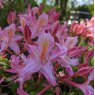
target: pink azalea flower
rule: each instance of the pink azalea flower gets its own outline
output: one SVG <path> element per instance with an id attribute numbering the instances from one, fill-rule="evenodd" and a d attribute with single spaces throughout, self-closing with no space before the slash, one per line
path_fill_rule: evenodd
<path id="1" fill-rule="evenodd" d="M 17 80 L 16 78 L 15 82 L 19 82 L 20 83 L 20 87 L 18 88 L 17 92 L 21 94 L 19 95 L 22 95 L 23 92 L 25 95 L 27 95 L 26 92 L 23 91 L 23 83 L 27 80 L 31 79 L 31 75 L 35 73 L 35 72 L 39 72 L 43 74 L 48 81 L 49 82 L 54 86 L 56 85 L 56 80 L 54 75 L 53 66 L 51 62 L 50 55 L 51 52 L 54 45 L 54 40 L 52 36 L 48 33 L 44 33 L 43 35 L 41 34 L 39 38 L 37 43 L 39 44 L 37 45 L 32 45 L 26 44 L 26 46 L 25 46 L 28 50 L 30 54 L 28 58 L 25 57 L 27 56 L 21 55 L 21 57 L 23 60 L 23 62 L 20 62 L 19 57 L 12 56 L 11 65 L 11 69 L 7 70 L 9 72 L 18 74 L 17 75 Z"/>
<path id="2" fill-rule="evenodd" d="M 61 66 L 65 67 L 67 72 L 69 73 L 67 74 L 71 76 L 72 74 L 73 76 L 73 71 L 71 67 L 72 66 L 77 66 L 79 64 L 78 59 L 73 58 L 69 58 L 68 56 L 63 55 L 62 57 L 61 55 L 59 62 L 61 65 Z"/>
<path id="3" fill-rule="evenodd" d="M 24 14 L 23 16 L 23 14 L 19 16 L 20 18 L 20 22 L 21 26 L 17 27 L 23 32 L 24 32 L 24 29 L 26 25 L 28 25 L 30 29 L 32 34 L 32 38 L 38 37 L 39 36 L 41 32 L 46 30 L 47 31 L 51 30 L 51 29 L 53 26 L 52 25 L 54 22 L 51 24 L 49 22 L 49 15 L 48 15 L 45 13 L 44 12 L 40 15 L 38 15 L 38 19 L 36 15 L 37 14 L 41 13 L 40 12 L 41 10 L 37 7 L 32 8 L 32 10 L 29 6 L 28 13 L 29 14 Z M 57 21 L 56 16 L 58 15 L 55 11 L 52 13 L 52 18 L 50 19 L 55 20 Z M 53 18 L 54 15 L 56 17 Z"/>
<path id="4" fill-rule="evenodd" d="M 11 65 L 10 63 L 11 69 L 8 69 L 7 71 L 12 73 L 16 73 L 20 72 L 21 68 L 25 65 L 23 64 L 19 64 L 20 62 L 20 57 L 15 57 L 17 56 L 13 55 L 11 57 Z"/>
<path id="5" fill-rule="evenodd" d="M 72 58 L 67 55 L 69 53 L 67 53 L 69 49 L 74 47 L 77 43 L 78 41 L 77 37 L 67 37 L 66 41 L 62 41 L 64 42 L 61 44 L 58 43 L 56 44 L 59 49 L 58 51 L 64 51 L 64 54 L 60 56 L 59 57 L 59 63 L 64 67 L 65 67 L 69 75 L 73 75 L 73 71 L 71 67 L 71 66 L 75 66 L 79 64 L 78 59 L 76 58 Z"/>
<path id="6" fill-rule="evenodd" d="M 80 24 L 78 24 L 74 22 L 73 22 L 70 28 L 70 32 L 75 33 L 73 34 L 79 35 L 83 34 L 85 29 L 85 25 L 82 21 Z"/>
<path id="7" fill-rule="evenodd" d="M 17 89 L 17 93 L 20 95 L 28 95 L 23 89 L 23 85 L 25 81 L 31 79 L 31 75 L 36 72 L 39 70 L 37 69 L 40 69 L 39 65 L 34 65 L 36 64 L 35 61 L 34 61 L 29 58 L 30 59 L 27 58 L 23 55 L 21 55 L 21 56 L 23 60 L 20 60 L 20 57 L 17 57 L 13 55 L 12 57 L 11 55 L 11 69 L 8 69 L 5 71 L 17 74 L 16 79 L 15 77 L 15 82 L 19 82 L 20 84 L 19 88 Z"/>
<path id="8" fill-rule="evenodd" d="M 56 84 L 55 76 L 54 75 L 53 66 L 50 59 L 50 54 L 54 45 L 54 40 L 52 36 L 48 33 L 45 33 L 41 34 L 39 38 L 37 44 L 38 42 L 38 46 L 28 45 L 30 44 L 26 45 L 26 47 L 28 50 L 30 54 L 30 55 L 33 59 L 34 60 L 36 61 L 35 66 L 36 68 L 34 69 L 38 69 L 38 71 L 42 73 L 51 84 L 55 86 Z M 38 67 L 40 67 L 40 71 L 39 68 Z M 29 67 L 30 69 L 30 66 Z"/>
<path id="9" fill-rule="evenodd" d="M 18 16 L 20 17 L 20 24 L 22 25 L 17 28 L 20 29 L 21 32 L 24 33 L 25 26 L 27 25 L 29 28 L 32 35 L 32 38 L 34 38 L 38 36 L 38 35 L 37 31 L 38 33 L 37 26 L 37 20 L 35 16 L 31 16 L 30 14 L 25 14 L 27 15 L 22 15 Z"/>
<path id="10" fill-rule="evenodd" d="M 94 80 L 94 71 L 92 70 L 95 70 L 91 67 L 86 66 L 85 68 L 84 66 L 80 68 L 77 72 L 73 74 L 74 75 L 70 77 L 74 77 L 79 76 L 86 77 L 84 76 L 88 77 L 86 81 L 84 83 L 80 84 L 73 82 L 67 79 L 63 81 L 71 85 L 80 89 L 84 94 L 85 95 L 94 95 L 94 91 L 93 87 L 92 87 L 89 85 L 92 80 Z M 65 78 L 64 77 L 64 79 L 65 79 Z"/>
<path id="11" fill-rule="evenodd" d="M 71 85 L 80 89 L 84 94 L 85 95 L 94 95 L 94 89 L 86 82 L 82 83 L 84 84 L 79 84 L 71 81 L 69 80 L 65 80 L 63 81 Z"/>
<path id="12" fill-rule="evenodd" d="M 85 38 L 89 38 L 90 42 L 93 42 L 94 36 L 94 17 L 92 17 L 91 20 L 87 20 L 86 23 L 82 22 L 79 24 L 78 24 L 74 22 L 72 24 L 70 28 L 70 32 L 76 35 L 80 35 L 84 37 Z"/>
<path id="13" fill-rule="evenodd" d="M 14 52 L 19 53 L 20 51 L 19 47 L 17 43 L 18 40 L 21 40 L 22 37 L 18 35 L 15 35 L 16 29 L 15 24 L 11 24 L 11 25 L 5 28 L 2 33 L 1 43 L 1 47 L 0 52 L 1 52 L 5 50 L 9 47 L 14 51 Z"/>
<path id="14" fill-rule="evenodd" d="M 48 25 L 49 27 L 48 22 L 48 15 L 46 13 L 42 13 L 38 18 L 38 20 L 35 15 L 31 16 L 30 14 L 22 15 L 20 15 L 20 22 L 21 26 L 17 28 L 21 29 L 22 32 L 24 32 L 24 29 L 26 25 L 28 25 L 30 29 L 32 34 L 32 38 L 38 37 L 40 33 L 44 30 L 45 30 L 45 27 L 46 29 Z M 32 8 L 32 10 L 33 10 L 33 9 Z"/>
<path id="15" fill-rule="evenodd" d="M 68 35 L 67 33 L 68 29 L 67 24 L 65 21 L 64 25 L 59 25 L 58 29 L 56 30 L 58 30 L 56 34 L 56 37 L 59 39 L 57 40 L 61 42 L 63 39 L 66 39 Z"/>
<path id="16" fill-rule="evenodd" d="M 80 89 L 84 94 L 85 95 L 94 95 L 94 91 L 93 87 L 89 85 L 92 80 L 94 80 L 94 71 L 93 70 L 95 69 L 90 70 L 89 75 L 87 73 L 89 72 L 85 72 L 88 70 L 84 69 L 85 74 L 88 75 L 88 79 L 82 84 L 79 84 L 71 81 L 67 79 L 66 79 L 63 81 L 69 84 Z M 81 71 L 80 74 L 80 76 L 83 72 L 80 70 Z M 87 68 L 87 67 L 86 66 L 86 68 Z M 78 70 L 78 72 L 79 72 L 79 71 Z M 83 76 L 84 78 L 84 75 Z"/>

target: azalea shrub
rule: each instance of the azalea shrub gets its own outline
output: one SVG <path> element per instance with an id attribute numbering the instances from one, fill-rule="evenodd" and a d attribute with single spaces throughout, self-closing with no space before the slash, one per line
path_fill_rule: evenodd
<path id="1" fill-rule="evenodd" d="M 56 12 L 55 8 L 54 8 L 47 12 L 48 13 L 43 12 L 43 5 L 40 6 L 31 8 L 31 6 L 28 6 L 27 11 L 24 13 L 16 14 L 16 12 L 15 11 L 11 11 L 8 16 L 7 20 L 8 24 L 9 25 L 4 28 L 0 27 L 0 88 L 1 92 L 0 93 L 7 93 L 10 95 L 94 95 L 93 84 L 93 75 L 94 77 L 93 68 L 93 41 L 94 35 L 93 37 L 94 27 L 94 17 L 93 17 L 89 20 L 85 20 L 85 22 L 77 23 L 75 21 L 69 26 L 66 22 L 60 23 L 59 19 L 60 15 L 60 13 Z"/>

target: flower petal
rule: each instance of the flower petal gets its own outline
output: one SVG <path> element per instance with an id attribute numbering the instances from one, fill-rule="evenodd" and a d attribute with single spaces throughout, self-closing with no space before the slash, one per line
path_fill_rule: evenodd
<path id="1" fill-rule="evenodd" d="M 14 41 L 18 41 L 22 39 L 23 37 L 19 35 L 15 35 L 14 39 L 16 40 Z"/>
<path id="2" fill-rule="evenodd" d="M 80 89 L 83 91 L 84 95 L 94 95 L 94 90 L 91 86 L 86 84 L 83 84 L 79 86 L 79 90 Z"/>
<path id="3" fill-rule="evenodd" d="M 14 36 L 16 31 L 16 27 L 15 24 L 11 24 L 11 25 L 5 28 L 5 30 L 8 34 L 9 39 L 10 39 Z"/>
<path id="4" fill-rule="evenodd" d="M 8 46 L 7 45 L 5 42 L 1 42 L 1 44 L 0 53 L 6 49 L 7 49 Z"/>
<path id="5" fill-rule="evenodd" d="M 27 59 L 26 64 L 25 65 L 19 73 L 19 77 L 24 77 L 22 78 L 26 77 L 27 78 L 28 74 L 30 76 L 34 73 L 39 71 L 41 69 L 41 65 L 37 63 L 33 60 L 31 59 Z"/>
<path id="6" fill-rule="evenodd" d="M 19 53 L 20 51 L 18 44 L 14 41 L 10 43 L 10 47 L 14 52 Z"/>
<path id="7" fill-rule="evenodd" d="M 35 45 L 33 45 L 25 44 L 25 47 L 28 51 L 30 55 L 33 59 L 38 60 L 39 58 L 39 50 L 37 46 Z"/>
<path id="8" fill-rule="evenodd" d="M 24 28 L 26 24 L 27 21 L 26 20 L 24 17 L 20 16 L 20 21 L 22 28 Z"/>
<path id="9" fill-rule="evenodd" d="M 40 71 L 46 78 L 54 87 L 56 84 L 56 80 L 54 75 L 53 68 L 51 64 L 47 63 L 48 64 L 43 65 L 41 70 Z"/>
<path id="10" fill-rule="evenodd" d="M 67 49 L 70 49 L 74 47 L 77 43 L 78 41 L 78 37 L 67 37 L 67 39 L 65 43 L 65 46 L 69 48 Z"/>
<path id="11" fill-rule="evenodd" d="M 51 34 L 49 33 L 41 33 L 39 37 L 38 42 L 39 48 L 42 54 L 47 55 L 45 54 L 50 53 L 52 48 L 53 48 L 54 44 L 54 40 Z"/>
<path id="12" fill-rule="evenodd" d="M 79 63 L 78 59 L 70 59 L 69 62 L 70 65 L 75 66 L 79 65 Z"/>
<path id="13" fill-rule="evenodd" d="M 41 30 L 43 26 L 45 26 L 48 22 L 48 15 L 46 13 L 42 13 L 39 17 L 37 22 L 38 26 L 38 30 Z"/>

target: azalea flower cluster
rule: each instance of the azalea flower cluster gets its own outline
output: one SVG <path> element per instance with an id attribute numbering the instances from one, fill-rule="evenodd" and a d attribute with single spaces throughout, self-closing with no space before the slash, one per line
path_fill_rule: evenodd
<path id="1" fill-rule="evenodd" d="M 75 35 L 80 35 L 84 37 L 86 40 L 88 38 L 90 42 L 92 42 L 93 44 L 94 38 L 94 17 L 92 17 L 91 20 L 89 20 L 87 19 L 85 24 L 85 22 L 81 22 L 80 24 L 73 22 L 71 26 L 70 31 L 71 32 Z"/>
<path id="2" fill-rule="evenodd" d="M 83 34 L 85 29 L 88 30 L 84 32 L 88 35 L 85 36 L 93 38 L 93 30 L 89 28 L 91 24 L 92 29 L 93 27 L 93 18 L 84 25 L 78 24 L 73 23 L 70 28 L 70 30 L 66 22 L 63 24 L 58 20 L 61 14 L 56 12 L 55 8 L 51 9 L 48 13 L 43 12 L 43 6 L 41 5 L 40 7 L 36 7 L 32 8 L 29 6 L 26 13 L 18 14 L 19 20 L 16 17 L 16 12 L 12 10 L 9 14 L 7 19 L 9 26 L 8 26 L 4 28 L 0 28 L 0 54 L 7 57 L 7 54 L 10 54 L 9 59 L 10 61 L 9 68 L 4 70 L 9 73 L 14 73 L 11 77 L 14 82 L 19 83 L 19 87 L 17 89 L 17 93 L 20 95 L 29 95 L 25 90 L 25 85 L 26 81 L 34 79 L 34 75 L 38 75 L 37 76 L 36 82 L 38 83 L 42 80 L 44 80 L 44 84 L 45 88 L 36 95 L 42 95 L 47 90 L 52 87 L 55 88 L 54 93 L 56 93 L 56 95 L 60 95 L 60 89 L 59 84 L 63 84 L 64 86 L 64 82 L 72 86 L 81 89 L 84 94 L 85 95 L 94 95 L 93 87 L 89 84 L 93 79 L 93 66 L 90 65 L 89 61 L 93 56 L 93 47 L 82 46 L 82 45 L 78 43 L 80 42 L 79 37 L 81 36 L 77 35 L 73 35 L 73 33 L 78 34 Z M 80 77 L 84 79 L 84 82 L 82 83 L 81 84 L 73 81 L 73 78 L 77 78 L 75 77 Z M 1 80 L 1 82 L 4 81 L 4 76 Z M 76 70 L 72 69 L 76 67 Z M 88 46 L 91 44 L 87 44 Z M 82 56 L 82 61 L 81 59 Z"/>

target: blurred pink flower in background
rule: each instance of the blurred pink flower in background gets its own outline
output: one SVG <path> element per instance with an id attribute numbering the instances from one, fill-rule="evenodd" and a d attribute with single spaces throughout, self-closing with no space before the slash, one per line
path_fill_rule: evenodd
<path id="1" fill-rule="evenodd" d="M 91 42 L 92 40 L 93 42 L 94 36 L 93 37 L 94 33 L 94 18 L 93 16 L 90 20 L 86 20 L 86 23 L 82 22 L 79 24 L 74 22 L 72 23 L 70 28 L 70 32 L 76 35 L 80 35 L 86 38 L 89 38 Z"/>

